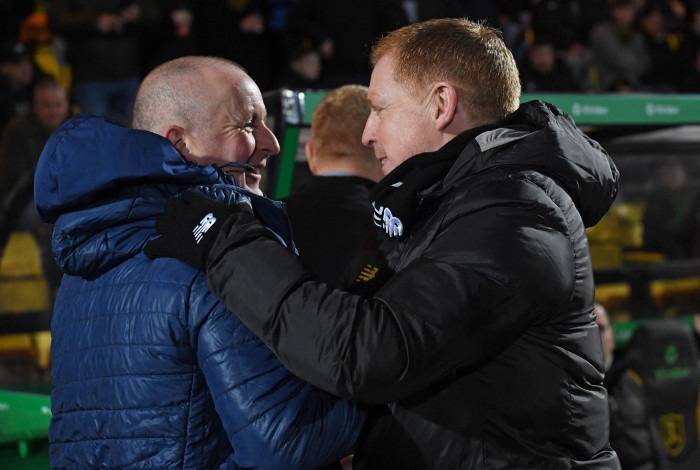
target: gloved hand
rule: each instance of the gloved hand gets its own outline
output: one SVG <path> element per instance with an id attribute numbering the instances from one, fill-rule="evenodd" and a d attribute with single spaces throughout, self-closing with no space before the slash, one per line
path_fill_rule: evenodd
<path id="1" fill-rule="evenodd" d="M 196 191 L 187 191 L 180 197 L 169 199 L 166 204 L 164 214 L 156 220 L 156 229 L 161 236 L 148 242 L 145 247 L 144 252 L 149 258 L 170 257 L 176 258 L 204 272 L 208 253 L 225 222 L 233 218 L 242 218 L 246 220 L 256 220 L 249 201 L 243 200 L 232 206 L 217 202 Z"/>

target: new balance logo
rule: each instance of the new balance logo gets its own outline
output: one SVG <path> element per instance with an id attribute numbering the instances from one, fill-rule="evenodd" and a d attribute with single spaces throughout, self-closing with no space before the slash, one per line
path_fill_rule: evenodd
<path id="1" fill-rule="evenodd" d="M 375 225 L 383 229 L 389 237 L 399 237 L 403 235 L 403 225 L 400 219 L 394 216 L 388 207 L 376 207 L 373 201 L 372 206 L 374 210 L 373 220 Z"/>
<path id="2" fill-rule="evenodd" d="M 215 223 L 217 219 L 216 218 L 213 213 L 210 213 L 205 216 L 193 230 L 193 234 L 195 239 L 196 244 L 199 244 L 206 233 Z"/>
<path id="3" fill-rule="evenodd" d="M 379 270 L 379 268 L 373 265 L 367 264 L 362 270 L 359 274 L 355 281 L 356 282 L 368 282 L 372 280 L 376 275 Z"/>

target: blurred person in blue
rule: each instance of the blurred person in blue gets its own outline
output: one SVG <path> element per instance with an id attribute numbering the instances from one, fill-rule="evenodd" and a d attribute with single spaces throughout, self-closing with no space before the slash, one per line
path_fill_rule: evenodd
<path id="1" fill-rule="evenodd" d="M 334 465 L 352 450 L 364 419 L 356 405 L 330 395 L 296 378 L 281 364 L 274 354 L 210 293 L 205 276 L 178 260 L 149 260 L 141 250 L 156 233 L 156 216 L 162 213 L 167 198 L 194 187 L 224 203 L 249 203 L 291 253 L 294 249 L 282 205 L 260 196 L 260 173 L 269 158 L 279 152 L 278 142 L 265 123 L 266 112 L 258 86 L 237 66 L 221 58 L 185 57 L 162 64 L 145 78 L 137 95 L 132 129 L 116 126 L 96 117 L 76 117 L 55 131 L 41 155 L 35 178 L 35 204 L 44 221 L 55 223 L 53 238 L 54 257 L 65 274 L 57 296 L 52 323 L 52 417 L 49 434 L 51 465 L 55 468 L 218 468 L 311 469 Z M 198 232 L 204 234 L 215 220 L 212 214 L 201 222 Z M 242 283 L 239 288 L 262 293 L 256 283 Z"/>

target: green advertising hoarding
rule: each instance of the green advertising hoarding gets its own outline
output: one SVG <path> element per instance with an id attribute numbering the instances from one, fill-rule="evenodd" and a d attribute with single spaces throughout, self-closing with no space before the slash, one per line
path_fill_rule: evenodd
<path id="1" fill-rule="evenodd" d="M 622 126 L 700 124 L 700 95 L 689 95 L 671 94 L 665 95 L 643 94 L 522 94 L 521 102 L 540 100 L 554 104 L 568 114 L 579 126 L 603 126 L 618 125 Z M 299 134 L 299 127 L 309 126 L 313 112 L 327 91 L 300 91 L 282 90 L 283 119 L 285 123 L 285 130 L 282 139 L 282 152 L 279 172 L 276 179 L 274 197 L 283 198 L 290 194 Z"/>

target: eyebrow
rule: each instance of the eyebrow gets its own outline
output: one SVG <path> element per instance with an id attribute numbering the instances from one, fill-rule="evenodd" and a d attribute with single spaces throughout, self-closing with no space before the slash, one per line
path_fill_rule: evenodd
<path id="1" fill-rule="evenodd" d="M 267 114 L 265 110 L 259 111 L 258 111 L 254 109 L 252 113 L 251 121 L 255 122 L 260 121 L 262 122 L 266 120 Z"/>
<path id="2" fill-rule="evenodd" d="M 379 110 L 384 108 L 387 106 L 382 106 L 372 101 L 372 99 L 368 96 L 367 100 L 369 105 L 372 110 Z"/>

